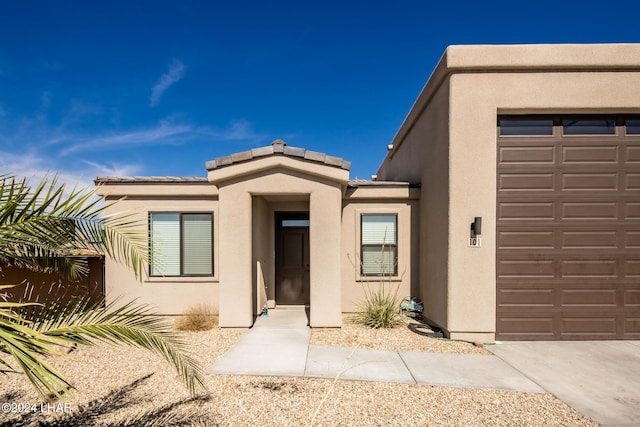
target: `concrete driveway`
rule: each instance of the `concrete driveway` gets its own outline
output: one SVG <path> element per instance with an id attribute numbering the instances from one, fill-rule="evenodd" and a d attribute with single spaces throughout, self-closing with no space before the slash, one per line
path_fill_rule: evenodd
<path id="1" fill-rule="evenodd" d="M 604 426 L 640 426 L 640 341 L 586 341 L 584 342 L 505 342 L 486 347 L 493 353 L 543 388 L 581 413 Z"/>

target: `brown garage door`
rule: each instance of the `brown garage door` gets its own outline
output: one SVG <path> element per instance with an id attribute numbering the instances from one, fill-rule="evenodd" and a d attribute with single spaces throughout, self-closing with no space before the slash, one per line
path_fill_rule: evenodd
<path id="1" fill-rule="evenodd" d="M 520 117 L 499 117 L 497 189 L 497 339 L 552 340 L 600 339 L 640 339 L 640 120 L 628 117 Z"/>

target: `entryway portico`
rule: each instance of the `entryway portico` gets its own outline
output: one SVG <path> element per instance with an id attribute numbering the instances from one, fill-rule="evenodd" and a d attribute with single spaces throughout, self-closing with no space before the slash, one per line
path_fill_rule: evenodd
<path id="1" fill-rule="evenodd" d="M 207 162 L 208 180 L 219 188 L 219 223 L 220 261 L 220 327 L 248 327 L 252 325 L 256 314 L 265 302 L 279 304 L 276 283 L 276 219 L 283 212 L 308 213 L 309 285 L 310 325 L 314 327 L 341 327 L 341 273 L 340 262 L 342 199 L 348 180 L 350 163 L 336 157 L 287 146 L 279 139 L 271 145 Z"/>

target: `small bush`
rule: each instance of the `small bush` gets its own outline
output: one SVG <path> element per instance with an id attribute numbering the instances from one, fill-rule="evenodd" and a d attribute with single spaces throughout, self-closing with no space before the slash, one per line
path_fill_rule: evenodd
<path id="1" fill-rule="evenodd" d="M 204 304 L 200 304 L 195 306 L 188 308 L 183 315 L 176 321 L 175 328 L 182 331 L 205 331 L 211 329 L 217 325 L 218 316 L 215 310 L 211 305 Z"/>
<path id="2" fill-rule="evenodd" d="M 360 306 L 360 310 L 354 317 L 355 321 L 375 329 L 382 328 L 392 328 L 401 321 L 400 302 L 398 298 L 398 288 L 394 292 L 383 284 L 381 283 L 377 289 L 372 291 L 370 287 L 365 287 L 365 298 Z"/>

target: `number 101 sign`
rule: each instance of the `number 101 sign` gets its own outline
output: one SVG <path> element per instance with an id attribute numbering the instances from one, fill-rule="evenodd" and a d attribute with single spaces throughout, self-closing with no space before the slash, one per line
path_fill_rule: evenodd
<path id="1" fill-rule="evenodd" d="M 475 248 L 480 248 L 481 246 L 481 238 L 479 237 L 470 237 L 468 243 L 468 247 Z"/>

